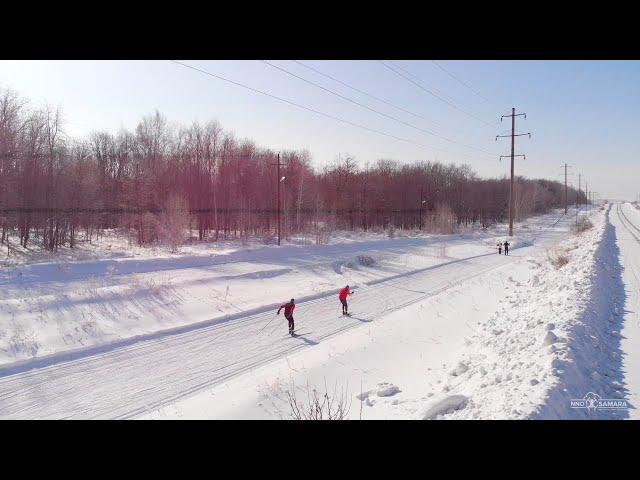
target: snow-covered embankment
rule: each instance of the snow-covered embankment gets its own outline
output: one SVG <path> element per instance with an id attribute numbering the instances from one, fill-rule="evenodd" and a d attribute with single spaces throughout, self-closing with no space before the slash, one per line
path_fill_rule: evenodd
<path id="1" fill-rule="evenodd" d="M 608 221 L 609 209 L 591 214 L 593 228 L 572 236 L 550 252 L 546 261 L 532 258 L 528 259 L 531 271 L 527 283 L 514 282 L 497 312 L 485 321 L 480 322 L 457 368 L 448 373 L 455 387 L 449 388 L 418 414 L 420 418 L 468 419 L 473 418 L 519 419 L 528 418 L 620 418 L 626 416 L 626 410 L 592 410 L 571 408 L 570 399 L 582 399 L 588 392 L 594 392 L 604 398 L 624 398 L 620 369 L 620 311 L 623 292 L 614 230 Z M 448 398 L 457 398 L 453 409 Z"/>

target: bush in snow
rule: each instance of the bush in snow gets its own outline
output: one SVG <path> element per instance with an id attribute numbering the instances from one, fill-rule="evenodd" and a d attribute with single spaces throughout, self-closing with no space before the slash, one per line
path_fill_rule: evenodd
<path id="1" fill-rule="evenodd" d="M 547 253 L 548 259 L 553 266 L 557 269 L 561 268 L 569 263 L 569 258 L 567 254 L 566 250 L 556 250 Z"/>
<path id="2" fill-rule="evenodd" d="M 170 245 L 172 253 L 177 253 L 185 238 L 185 231 L 189 226 L 189 212 L 188 205 L 185 199 L 178 195 L 173 194 L 168 197 L 165 209 L 162 213 L 160 219 L 160 236 L 162 241 Z"/>
<path id="3" fill-rule="evenodd" d="M 394 238 L 395 236 L 395 227 L 392 225 L 390 225 L 388 229 L 387 234 L 388 238 Z"/>
<path id="4" fill-rule="evenodd" d="M 581 218 L 577 223 L 572 225 L 571 228 L 572 233 L 577 234 L 579 234 L 592 228 L 593 228 L 593 224 L 592 223 L 589 219 L 585 218 Z"/>
<path id="5" fill-rule="evenodd" d="M 324 225 L 317 228 L 316 231 L 316 245 L 324 245 L 328 244 L 332 234 L 332 229 L 328 225 Z"/>
<path id="6" fill-rule="evenodd" d="M 374 264 L 375 264 L 375 260 L 371 257 L 366 255 L 359 255 L 357 258 L 359 264 L 363 266 L 370 266 Z"/>
<path id="7" fill-rule="evenodd" d="M 272 245 L 276 243 L 277 243 L 277 239 L 275 235 L 272 234 L 274 233 L 269 232 L 265 234 L 264 234 L 262 238 L 262 243 L 266 245 Z"/>
<path id="8" fill-rule="evenodd" d="M 342 420 L 347 419 L 351 404 L 350 397 L 346 389 L 337 390 L 337 384 L 330 395 L 327 388 L 325 379 L 324 393 L 320 392 L 316 388 L 312 388 L 307 384 L 303 401 L 298 399 L 296 393 L 296 387 L 292 378 L 291 383 L 291 388 L 286 392 L 289 403 L 291 417 L 296 420 Z"/>

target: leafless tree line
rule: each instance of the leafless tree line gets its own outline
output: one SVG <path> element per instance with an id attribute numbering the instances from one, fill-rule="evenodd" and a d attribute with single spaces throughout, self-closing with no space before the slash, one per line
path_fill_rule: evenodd
<path id="1" fill-rule="evenodd" d="M 133 132 L 123 130 L 118 133 L 96 132 L 83 139 L 73 139 L 64 133 L 60 109 L 32 108 L 13 91 L 0 89 L 0 214 L 1 242 L 8 244 L 10 235 L 17 235 L 22 246 L 35 242 L 52 251 L 63 245 L 74 247 L 78 241 L 93 241 L 106 229 L 120 229 L 141 246 L 163 241 L 179 247 L 188 228 L 199 241 L 273 236 L 277 221 L 276 189 L 279 180 L 276 176 L 277 153 L 223 131 L 217 122 L 173 128 L 159 112 L 143 118 Z M 488 225 L 506 218 L 509 182 L 505 179 L 480 179 L 469 167 L 431 162 L 404 164 L 384 159 L 360 167 L 353 157 L 342 156 L 320 172 L 312 167 L 309 151 L 284 151 L 280 158 L 287 164 L 281 169 L 283 225 L 286 236 L 300 232 L 314 232 L 319 242 L 335 229 L 428 229 L 432 231 L 450 231 L 460 225 Z M 565 187 L 556 181 L 517 179 L 516 214 L 520 219 L 561 205 Z M 576 192 L 571 189 L 568 201 L 575 202 Z"/>

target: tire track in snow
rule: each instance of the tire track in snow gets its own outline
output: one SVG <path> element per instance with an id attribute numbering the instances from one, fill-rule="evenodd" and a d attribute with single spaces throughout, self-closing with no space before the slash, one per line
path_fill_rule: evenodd
<path id="1" fill-rule="evenodd" d="M 621 222 L 636 241 L 640 244 L 640 238 L 630 229 L 633 228 L 640 235 L 640 229 L 634 224 L 629 219 L 621 208 L 620 204 L 617 204 L 617 213 L 621 220 Z"/>
<path id="2" fill-rule="evenodd" d="M 640 246 L 640 237 L 636 236 L 634 232 L 628 227 L 630 226 L 634 229 L 640 234 L 640 229 L 628 219 L 620 205 L 621 204 L 617 204 L 616 211 L 620 220 L 621 224 L 625 227 L 626 230 Z M 638 285 L 640 285 L 640 276 L 636 270 L 633 264 L 629 264 L 630 270 L 634 276 Z"/>

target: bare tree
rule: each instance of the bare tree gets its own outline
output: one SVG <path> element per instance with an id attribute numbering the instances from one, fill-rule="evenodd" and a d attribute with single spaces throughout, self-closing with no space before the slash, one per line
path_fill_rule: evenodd
<path id="1" fill-rule="evenodd" d="M 312 387 L 307 384 L 304 393 L 307 399 L 299 400 L 296 391 L 297 389 L 292 378 L 290 389 L 286 392 L 289 404 L 291 417 L 296 420 L 342 420 L 347 419 L 351 405 L 351 401 L 348 390 L 349 389 L 343 388 L 338 389 L 336 384 L 331 394 L 327 387 L 326 378 L 324 382 L 324 393 Z"/>
<path id="2" fill-rule="evenodd" d="M 190 216 L 187 201 L 180 195 L 174 193 L 169 196 L 164 210 L 161 215 L 159 224 L 160 232 L 160 238 L 165 242 L 169 244 L 172 252 L 176 253 L 179 249 L 183 242 L 185 237 L 185 232 L 190 223 Z"/>
<path id="3" fill-rule="evenodd" d="M 143 118 L 133 132 L 95 132 L 86 139 L 67 139 L 60 109 L 32 108 L 14 92 L 0 89 L 0 239 L 10 250 L 11 237 L 24 248 L 34 244 L 50 250 L 98 238 L 106 228 L 132 232 L 140 246 L 166 240 L 176 250 L 181 239 L 180 228 L 190 228 L 191 223 L 183 220 L 193 215 L 198 240 L 251 237 L 271 238 L 276 231 L 274 163 L 277 153 L 224 131 L 216 121 L 174 129 L 158 111 Z M 360 167 L 353 156 L 341 156 L 331 165 L 321 170 L 313 169 L 309 152 L 285 151 L 280 154 L 285 161 L 283 199 L 286 234 L 315 232 L 317 245 L 327 243 L 332 232 L 339 229 L 392 231 L 419 228 L 422 216 L 427 227 L 447 234 L 461 225 L 483 228 L 506 219 L 509 184 L 507 178 L 480 179 L 468 166 L 422 161 L 403 164 L 384 158 Z M 563 199 L 563 185 L 556 181 L 523 179 L 517 178 L 517 213 L 519 220 L 561 206 Z M 585 202 L 584 193 L 570 189 L 569 197 Z"/>

